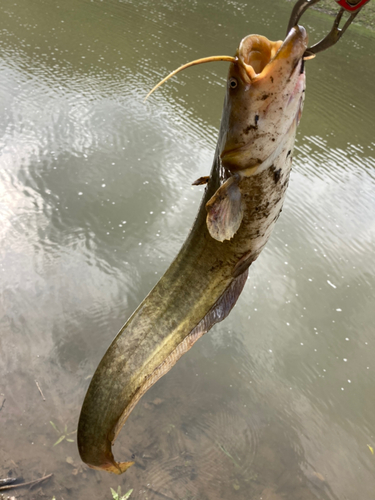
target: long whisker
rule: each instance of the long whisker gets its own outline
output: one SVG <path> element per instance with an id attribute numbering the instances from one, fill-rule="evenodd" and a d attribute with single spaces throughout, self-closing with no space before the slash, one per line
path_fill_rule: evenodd
<path id="1" fill-rule="evenodd" d="M 159 87 L 169 79 L 175 75 L 179 72 L 189 67 L 200 64 L 209 62 L 220 61 L 235 62 L 237 58 L 230 56 L 213 56 L 209 57 L 203 58 L 192 61 L 181 66 L 175 70 L 157 84 L 147 95 L 144 100 L 144 101 Z"/>

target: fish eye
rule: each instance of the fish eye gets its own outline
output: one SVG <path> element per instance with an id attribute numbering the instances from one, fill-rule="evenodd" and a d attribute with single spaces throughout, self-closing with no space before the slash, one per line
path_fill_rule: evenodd
<path id="1" fill-rule="evenodd" d="M 232 89 L 236 88 L 238 84 L 237 79 L 232 77 L 232 78 L 229 79 L 229 85 Z"/>

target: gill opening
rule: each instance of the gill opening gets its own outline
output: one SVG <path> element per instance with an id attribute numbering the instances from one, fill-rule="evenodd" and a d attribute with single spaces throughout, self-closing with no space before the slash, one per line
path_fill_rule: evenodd
<path id="1" fill-rule="evenodd" d="M 192 66 L 210 62 L 220 61 L 235 62 L 237 58 L 230 56 L 213 56 L 209 57 L 198 59 L 185 64 L 181 66 L 172 72 L 166 77 L 157 84 L 153 88 L 147 95 L 144 100 L 145 102 L 149 96 L 159 87 L 168 80 L 179 72 L 183 70 Z"/>

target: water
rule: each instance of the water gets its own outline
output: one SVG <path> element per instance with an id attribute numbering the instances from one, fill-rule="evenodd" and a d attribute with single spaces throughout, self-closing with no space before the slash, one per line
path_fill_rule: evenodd
<path id="1" fill-rule="evenodd" d="M 182 244 L 193 221 L 204 188 L 191 187 L 191 182 L 210 171 L 221 112 L 227 64 L 217 63 L 190 69 L 161 88 L 145 105 L 142 100 L 150 88 L 168 72 L 191 59 L 216 54 L 233 54 L 242 36 L 257 32 L 276 40 L 283 37 L 291 7 L 289 2 L 192 1 L 178 2 L 71 0 L 3 1 L 1 6 L 0 107 L 0 218 L 0 326 L 0 477 L 23 476 L 25 482 L 52 472 L 54 478 L 32 491 L 16 489 L 15 498 L 98 499 L 111 498 L 110 488 L 134 489 L 131 499 L 319 499 L 352 500 L 373 498 L 374 484 L 375 438 L 373 389 L 375 381 L 374 347 L 375 229 L 374 219 L 375 165 L 373 127 L 374 36 L 353 26 L 337 46 L 307 63 L 307 91 L 304 113 L 298 134 L 292 175 L 284 210 L 269 244 L 251 269 L 249 281 L 231 316 L 208 333 L 178 364 L 147 393 L 128 420 L 115 447 L 115 456 L 125 460 L 136 454 L 136 465 L 120 478 L 89 470 L 80 461 L 75 443 L 65 440 L 54 446 L 59 437 L 75 431 L 81 404 L 92 374 L 114 335 L 164 272 Z M 314 42 L 328 31 L 331 20 L 315 12 L 304 15 L 304 24 Z"/>

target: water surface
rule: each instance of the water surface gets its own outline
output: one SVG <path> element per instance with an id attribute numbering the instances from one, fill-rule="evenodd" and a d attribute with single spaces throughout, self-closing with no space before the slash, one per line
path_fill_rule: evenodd
<path id="1" fill-rule="evenodd" d="M 147 393 L 131 415 L 115 447 L 115 456 L 124 461 L 135 453 L 136 465 L 120 478 L 92 471 L 81 464 L 75 443 L 65 440 L 53 447 L 61 434 L 75 432 L 82 401 L 94 370 L 117 331 L 169 266 L 192 225 L 204 189 L 190 186 L 195 179 L 210 172 L 220 119 L 228 64 L 216 63 L 189 70 L 162 87 L 145 105 L 142 100 L 150 88 L 170 71 L 188 60 L 215 54 L 233 54 L 242 37 L 255 32 L 276 40 L 283 37 L 291 7 L 290 2 L 167 1 L 3 0 L 0 10 L 0 167 L 0 408 L 0 477 L 23 476 L 26 481 L 53 472 L 53 479 L 36 489 L 32 498 L 81 499 L 111 498 L 109 487 L 134 488 L 131 499 L 184 499 L 343 500 L 372 499 L 374 488 L 375 409 L 374 388 L 375 207 L 374 98 L 373 35 L 353 26 L 336 47 L 307 63 L 307 89 L 304 113 L 298 134 L 291 180 L 283 213 L 265 250 L 252 266 L 246 288 L 228 320 L 214 327 L 178 364 Z M 328 31 L 332 20 L 318 13 L 307 13 L 303 21 L 314 42 Z M 16 498 L 31 498 L 28 490 L 17 490 Z"/>

